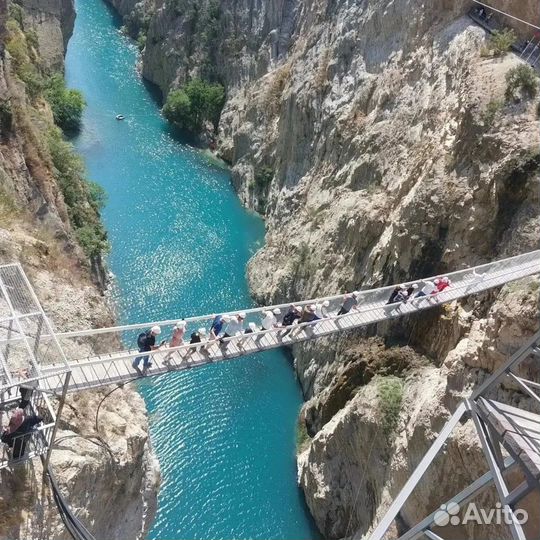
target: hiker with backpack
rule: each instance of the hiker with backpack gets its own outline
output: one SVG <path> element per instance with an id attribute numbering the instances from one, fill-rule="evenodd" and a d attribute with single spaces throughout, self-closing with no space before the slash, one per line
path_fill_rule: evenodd
<path id="1" fill-rule="evenodd" d="M 202 348 L 202 352 L 205 353 L 205 345 L 202 344 L 208 341 L 207 336 L 206 330 L 203 326 L 196 331 L 192 332 L 189 343 L 190 345 L 201 344 L 196 346 L 187 348 L 184 358 L 189 363 L 193 352 L 199 352 Z"/>
<path id="2" fill-rule="evenodd" d="M 138 351 L 146 353 L 159 349 L 160 346 L 156 346 L 156 336 L 161 334 L 161 328 L 156 325 L 146 332 L 140 333 L 137 339 Z M 151 365 L 150 355 L 149 354 L 137 357 L 133 360 L 132 366 L 141 376 L 145 376 Z M 141 359 L 143 362 L 143 371 L 140 370 L 139 366 Z"/>

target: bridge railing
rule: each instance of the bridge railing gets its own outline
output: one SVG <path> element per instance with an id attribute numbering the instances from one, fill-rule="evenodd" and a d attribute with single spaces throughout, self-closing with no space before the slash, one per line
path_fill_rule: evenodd
<path id="1" fill-rule="evenodd" d="M 294 325 L 291 333 L 280 345 L 312 338 L 314 333 L 321 336 L 343 329 L 356 327 L 401 316 L 405 314 L 431 308 L 435 305 L 495 287 L 525 276 L 540 272 L 540 250 L 532 253 L 446 274 L 452 281 L 451 287 L 434 296 L 413 299 L 406 303 L 386 304 L 395 285 L 374 290 L 361 291 L 358 308 L 347 314 L 336 315 L 344 295 L 335 296 L 295 303 L 298 306 L 330 300 L 329 317 L 301 324 Z M 121 342 L 117 338 L 127 331 L 145 329 L 155 323 L 147 323 L 143 325 L 129 325 L 117 328 L 108 328 L 77 332 L 72 332 L 61 335 L 61 340 L 72 340 L 76 343 L 84 342 L 84 351 L 91 349 L 92 339 L 97 341 L 96 346 L 103 345 L 104 341 L 116 342 L 121 346 Z M 257 331 L 249 334 L 242 334 L 223 339 L 222 344 L 233 344 L 227 355 L 242 355 L 241 349 L 251 349 L 253 345 L 280 346 L 275 341 L 271 344 L 270 339 L 284 333 L 283 327 L 264 331 L 257 324 Z M 124 362 L 144 355 L 134 349 L 112 351 L 98 356 L 87 355 L 77 358 L 74 364 L 83 363 L 91 369 L 98 364 Z M 202 326 L 208 328 L 213 316 L 186 318 L 188 325 L 187 337 L 191 328 L 196 329 Z M 185 343 L 177 347 L 160 349 L 163 353 L 179 351 L 183 354 L 191 349 L 200 349 L 202 345 Z M 275 306 L 246 310 L 247 322 L 258 320 L 263 310 L 272 310 Z M 86 376 L 85 374 L 73 372 L 73 384 L 84 384 L 78 378 Z M 172 355 L 171 360 L 173 367 L 179 360 L 178 355 Z M 161 325 L 169 324 L 175 321 L 160 321 Z M 286 309 L 290 304 L 282 304 L 278 307 Z M 417 282 L 420 286 L 428 280 L 424 279 Z M 207 348 L 211 348 L 212 342 L 203 344 Z M 97 373 L 90 377 L 100 377 Z M 219 352 L 215 350 L 215 355 L 219 356 Z"/>
<path id="2" fill-rule="evenodd" d="M 29 431 L 28 433 L 19 435 L 13 439 L 13 443 L 11 447 L 4 443 L 0 443 L 0 469 L 17 465 L 31 458 L 45 454 L 49 447 L 54 427 L 54 423 L 50 424 L 45 424 Z"/>

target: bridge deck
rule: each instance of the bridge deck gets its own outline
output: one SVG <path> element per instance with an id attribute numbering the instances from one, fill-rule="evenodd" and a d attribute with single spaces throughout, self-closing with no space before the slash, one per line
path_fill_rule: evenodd
<path id="1" fill-rule="evenodd" d="M 238 357 L 321 337 L 414 313 L 476 293 L 540 272 L 540 251 L 508 260 L 513 264 L 490 267 L 481 277 L 470 269 L 454 274 L 452 287 L 433 297 L 425 297 L 398 304 L 386 305 L 391 287 L 366 292 L 366 297 L 359 309 L 338 317 L 335 310 L 325 319 L 290 327 L 290 333 L 286 334 L 285 327 L 227 338 L 223 343 L 209 341 L 197 346 L 186 344 L 174 349 L 167 349 L 152 353 L 153 364 L 146 375 L 155 376 L 175 370 L 181 370 L 229 360 Z M 125 350 L 114 353 L 69 362 L 71 377 L 68 391 L 77 391 L 101 387 L 111 384 L 127 382 L 139 376 L 132 366 L 133 358 L 144 355 L 133 350 Z M 63 378 L 54 376 L 63 365 L 53 364 L 42 368 L 41 388 L 59 393 Z M 88 336 L 93 332 L 100 333 L 103 329 L 84 331 L 77 334 Z M 272 306 L 249 311 L 259 315 L 262 309 L 273 309 Z M 207 322 L 208 317 L 194 320 Z"/>

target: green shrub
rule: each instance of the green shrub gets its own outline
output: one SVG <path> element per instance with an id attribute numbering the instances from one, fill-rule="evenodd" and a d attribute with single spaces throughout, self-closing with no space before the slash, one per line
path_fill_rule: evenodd
<path id="1" fill-rule="evenodd" d="M 79 243 L 86 255 L 91 258 L 98 257 L 109 249 L 106 233 L 102 227 L 97 227 L 91 224 L 85 225 L 75 231 L 76 236 Z"/>
<path id="2" fill-rule="evenodd" d="M 49 78 L 46 84 L 46 97 L 51 107 L 55 123 L 65 131 L 72 131 L 80 128 L 82 113 L 86 104 L 82 94 L 76 90 L 66 88 L 64 78 L 59 74 L 55 74 Z"/>
<path id="3" fill-rule="evenodd" d="M 397 427 L 403 396 L 403 383 L 398 377 L 392 376 L 380 377 L 377 381 L 377 387 L 379 398 L 379 403 L 381 415 L 381 425 L 383 432 L 387 437 L 391 435 Z"/>
<path id="4" fill-rule="evenodd" d="M 262 166 L 255 174 L 255 184 L 259 190 L 265 190 L 270 184 L 274 176 L 274 172 L 272 168 L 267 166 Z"/>
<path id="5" fill-rule="evenodd" d="M 30 98 L 34 99 L 42 93 L 44 84 L 39 60 L 34 49 L 37 49 L 37 35 L 32 30 L 23 34 L 19 22 L 12 18 L 7 21 L 6 26 L 8 33 L 8 38 L 6 42 L 6 47 L 12 58 L 13 67 L 16 75 L 21 81 L 25 83 L 27 92 Z"/>
<path id="6" fill-rule="evenodd" d="M 17 76 L 25 83 L 28 94 L 33 100 L 41 94 L 44 88 L 44 80 L 36 67 L 31 63 L 26 63 L 17 68 Z"/>
<path id="7" fill-rule="evenodd" d="M 107 201 L 107 194 L 103 187 L 95 182 L 91 181 L 87 181 L 88 185 L 88 191 L 90 200 L 94 206 L 98 211 L 102 210 L 105 206 Z"/>
<path id="8" fill-rule="evenodd" d="M 6 43 L 6 48 L 12 58 L 15 70 L 29 61 L 28 57 L 26 39 L 15 20 L 8 20 L 6 26 L 9 33 L 9 37 Z"/>
<path id="9" fill-rule="evenodd" d="M 10 100 L 2 100 L 0 103 L 0 132 L 4 134 L 10 131 L 12 126 L 13 118 L 13 113 Z"/>
<path id="10" fill-rule="evenodd" d="M 491 36 L 489 43 L 490 48 L 493 52 L 494 56 L 503 56 L 511 49 L 512 45 L 516 42 L 517 38 L 515 33 L 513 29 L 507 28 L 501 31 L 495 30 Z"/>
<path id="11" fill-rule="evenodd" d="M 26 30 L 24 32 L 26 39 L 27 43 L 37 51 L 38 49 L 39 51 L 39 45 L 37 33 L 33 30 Z"/>
<path id="12" fill-rule="evenodd" d="M 9 18 L 18 24 L 19 28 L 23 28 L 24 14 L 23 8 L 19 5 L 13 2 L 9 2 Z"/>
<path id="13" fill-rule="evenodd" d="M 12 220 L 19 214 L 19 210 L 15 201 L 13 197 L 4 187 L 0 186 L 0 224 L 5 226 L 11 223 Z"/>
<path id="14" fill-rule="evenodd" d="M 485 110 L 482 114 L 482 119 L 484 123 L 487 127 L 491 127 L 493 124 L 497 113 L 501 110 L 504 105 L 503 101 L 497 100 L 491 100 L 487 105 Z"/>
<path id="15" fill-rule="evenodd" d="M 139 51 L 141 51 L 145 48 L 146 42 L 146 36 L 143 32 L 139 33 L 137 40 L 137 44 Z"/>
<path id="16" fill-rule="evenodd" d="M 170 91 L 164 105 L 162 111 L 165 118 L 171 122 L 176 123 L 190 130 L 195 126 L 192 125 L 193 121 L 191 109 L 191 102 L 186 92 L 181 89 Z"/>
<path id="17" fill-rule="evenodd" d="M 96 257 L 109 250 L 106 232 L 100 218 L 99 210 L 105 203 L 105 194 L 102 188 L 96 184 L 85 179 L 85 168 L 81 158 L 75 152 L 72 145 L 64 140 L 59 129 L 55 128 L 48 133 L 47 140 L 49 151 L 54 168 L 54 173 L 68 209 L 69 218 L 77 239 L 86 254 L 90 259 Z"/>
<path id="18" fill-rule="evenodd" d="M 518 100 L 520 96 L 528 97 L 532 99 L 536 97 L 538 90 L 538 81 L 537 76 L 533 68 L 525 64 L 521 64 L 509 70 L 506 75 L 506 80 L 507 86 L 505 96 L 508 101 L 513 100 Z"/>
<path id="19" fill-rule="evenodd" d="M 171 91 L 168 95 L 166 102 L 162 110 L 164 117 L 168 120 L 193 133 L 197 134 L 201 132 L 205 121 L 209 121 L 213 123 L 214 129 L 217 129 L 218 122 L 225 99 L 225 94 L 223 86 L 219 84 L 210 84 L 199 79 L 194 79 L 179 89 Z"/>

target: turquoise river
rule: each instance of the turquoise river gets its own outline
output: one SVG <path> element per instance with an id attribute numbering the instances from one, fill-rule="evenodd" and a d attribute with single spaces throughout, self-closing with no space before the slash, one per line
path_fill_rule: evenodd
<path id="1" fill-rule="evenodd" d="M 263 241 L 264 227 L 260 219 L 244 210 L 232 190 L 228 172 L 174 137 L 159 113 L 159 108 L 137 72 L 137 48 L 119 32 L 119 20 L 101 0 L 78 0 L 75 30 L 67 50 L 66 69 L 67 85 L 82 90 L 87 101 L 83 129 L 73 143 L 84 158 L 91 178 L 105 187 L 109 199 L 103 214 L 113 248 L 108 262 L 117 279 L 119 315 L 123 322 L 141 322 L 229 310 L 252 305 L 246 285 L 245 270 L 248 259 Z M 138 385 L 149 410 L 151 439 L 160 462 L 163 480 L 157 515 L 148 539 L 305 539 L 318 537 L 296 482 L 295 451 L 295 424 L 302 397 L 289 359 L 279 351 L 144 381 Z M 127 117 L 122 123 L 114 119 L 119 112 Z"/>

